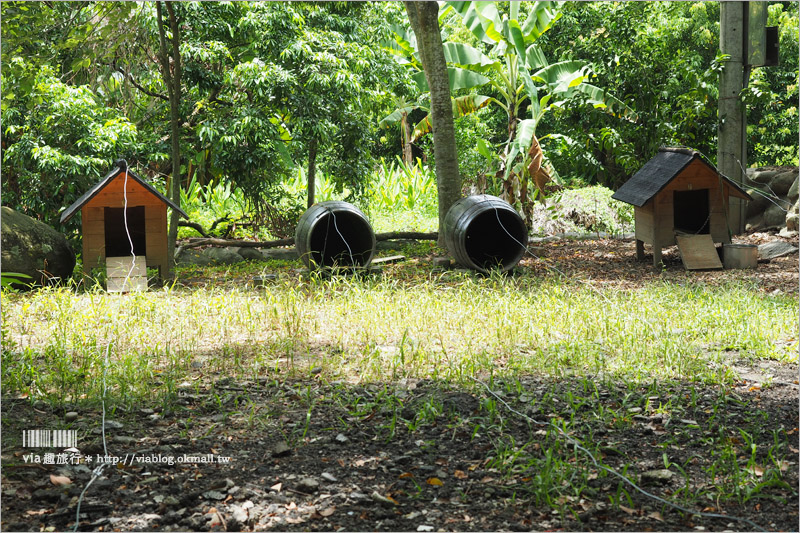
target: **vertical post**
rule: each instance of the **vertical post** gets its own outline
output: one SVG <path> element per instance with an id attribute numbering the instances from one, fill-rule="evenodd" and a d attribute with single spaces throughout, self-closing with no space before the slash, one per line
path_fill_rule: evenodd
<path id="1" fill-rule="evenodd" d="M 725 62 L 720 78 L 718 118 L 718 142 L 717 165 L 720 172 L 743 186 L 745 180 L 746 152 L 746 143 L 745 110 L 740 95 L 744 85 L 745 74 L 744 59 L 746 47 L 745 16 L 747 9 L 747 3 L 738 1 L 725 1 L 720 3 L 720 46 L 721 52 L 730 56 Z M 733 234 L 743 233 L 745 224 L 744 202 L 737 198 L 730 198 L 728 221 L 729 231 Z"/>

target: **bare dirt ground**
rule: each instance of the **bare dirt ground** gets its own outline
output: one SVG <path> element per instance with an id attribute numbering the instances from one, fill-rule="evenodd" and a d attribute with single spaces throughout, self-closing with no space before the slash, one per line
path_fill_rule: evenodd
<path id="1" fill-rule="evenodd" d="M 195 386 L 181 390 L 174 405 L 107 412 L 104 451 L 101 410 L 69 406 L 56 410 L 43 403 L 4 397 L 2 405 L 2 531 L 61 531 L 76 528 L 76 506 L 100 459 L 111 461 L 88 487 L 80 509 L 77 531 L 679 531 L 792 531 L 798 529 L 798 365 L 740 361 L 736 367 L 740 379 L 730 385 L 700 387 L 697 383 L 677 382 L 647 386 L 608 382 L 592 376 L 573 379 L 548 379 L 532 376 L 459 388 L 439 382 L 410 380 L 362 385 L 329 381 L 312 369 L 308 376 L 290 379 L 267 374 L 254 381 L 235 381 L 223 376 L 206 376 Z M 632 289 L 649 280 L 725 282 L 734 279 L 751 281 L 767 294 L 798 292 L 797 254 L 760 264 L 755 271 L 685 272 L 675 251 L 665 253 L 666 269 L 654 272 L 651 264 L 634 262 L 633 241 L 580 241 L 560 240 L 538 243 L 520 265 L 546 275 L 560 275 L 554 270 L 598 284 L 609 283 Z M 23 447 L 19 436 L 24 429 L 57 427 L 72 408 L 77 412 L 78 453 L 34 448 L 36 455 L 53 452 L 52 464 L 25 462 L 32 449 Z M 600 464 L 623 473 L 643 490 L 692 510 L 684 512 L 647 497 L 596 465 L 557 430 L 556 425 L 590 449 Z M 741 241 L 756 243 L 767 236 L 750 235 Z M 728 517 L 699 516 L 701 512 Z"/>

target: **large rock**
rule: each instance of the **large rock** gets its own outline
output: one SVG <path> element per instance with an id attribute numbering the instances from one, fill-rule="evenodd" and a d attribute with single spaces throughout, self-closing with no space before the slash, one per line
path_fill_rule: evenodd
<path id="1" fill-rule="evenodd" d="M 752 176 L 752 181 L 762 184 L 769 184 L 775 176 L 777 176 L 779 172 L 775 170 L 769 170 L 755 169 Z"/>
<path id="2" fill-rule="evenodd" d="M 797 178 L 798 176 L 798 171 L 796 170 L 783 171 L 775 176 L 770 183 L 770 187 L 775 194 L 779 196 L 786 195 Z"/>
<path id="3" fill-rule="evenodd" d="M 224 264 L 228 265 L 238 263 L 244 260 L 241 255 L 240 255 L 231 249 L 226 247 L 211 247 L 204 250 L 203 254 L 210 260 L 212 264 Z"/>
<path id="4" fill-rule="evenodd" d="M 210 259 L 200 251 L 196 249 L 184 249 L 175 254 L 175 261 L 180 265 L 190 265 L 205 266 L 211 263 Z"/>
<path id="5" fill-rule="evenodd" d="M 262 251 L 265 260 L 273 260 L 292 261 L 297 260 L 299 256 L 296 248 L 273 248 L 271 249 L 266 249 Z"/>
<path id="6" fill-rule="evenodd" d="M 794 204 L 789 210 L 786 216 L 786 227 L 788 231 L 796 231 L 800 230 L 800 201 L 796 200 Z"/>
<path id="7" fill-rule="evenodd" d="M 793 202 L 797 201 L 800 196 L 798 189 L 798 181 L 800 181 L 800 177 L 794 179 L 794 181 L 787 192 L 787 196 L 790 201 Z"/>
<path id="8" fill-rule="evenodd" d="M 252 247 L 237 247 L 232 249 L 238 254 L 245 260 L 250 260 L 263 261 L 265 256 L 256 248 Z"/>
<path id="9" fill-rule="evenodd" d="M 746 202 L 746 216 L 750 218 L 762 213 L 771 204 L 769 200 L 760 189 L 749 188 L 747 192 L 753 200 Z"/>
<path id="10" fill-rule="evenodd" d="M 764 211 L 764 223 L 767 228 L 776 228 L 781 227 L 785 224 L 786 212 L 780 205 L 776 205 L 772 204 Z M 785 205 L 785 201 L 780 203 Z"/>
<path id="11" fill-rule="evenodd" d="M 28 216 L 7 207 L 2 207 L 1 218 L 2 232 L 1 249 L 2 272 L 15 272 L 29 275 L 37 284 L 45 284 L 67 279 L 72 275 L 76 262 L 76 256 L 64 236 L 53 228 Z"/>

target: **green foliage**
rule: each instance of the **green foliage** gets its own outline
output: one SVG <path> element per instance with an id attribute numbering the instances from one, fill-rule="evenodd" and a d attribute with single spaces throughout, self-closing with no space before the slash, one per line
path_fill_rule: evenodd
<path id="1" fill-rule="evenodd" d="M 633 228 L 634 214 L 633 206 L 610 198 L 614 191 L 602 186 L 595 186 L 578 189 L 568 189 L 558 193 L 552 200 L 551 216 L 561 221 L 568 221 L 574 224 L 577 230 L 581 232 L 620 234 Z"/>
<path id="2" fill-rule="evenodd" d="M 595 73 L 605 81 L 608 90 L 631 102 L 639 115 L 636 124 L 610 120 L 607 115 L 585 109 L 561 108 L 546 119 L 548 128 L 570 139 L 556 138 L 545 142 L 549 156 L 567 181 L 574 179 L 587 183 L 600 183 L 615 188 L 628 179 L 632 173 L 654 154 L 660 145 L 686 145 L 705 153 L 712 161 L 716 160 L 716 112 L 718 105 L 717 87 L 722 58 L 718 57 L 719 41 L 719 4 L 711 2 L 571 2 L 565 4 L 559 32 L 547 33 L 541 47 L 562 60 L 580 56 L 592 63 Z M 751 85 L 745 96 L 749 101 L 749 158 L 767 164 L 796 160 L 797 154 L 797 5 L 793 3 L 775 3 L 769 7 L 771 25 L 781 25 L 781 66 L 753 69 Z"/>
<path id="3" fill-rule="evenodd" d="M 136 127 L 116 110 L 104 106 L 87 86 L 72 86 L 60 81 L 49 67 L 36 67 L 15 56 L 9 61 L 15 68 L 8 70 L 4 78 L 5 87 L 2 104 L 3 142 L 3 201 L 51 225 L 57 225 L 60 210 L 71 204 L 110 167 L 114 159 L 128 156 L 138 150 Z M 29 92 L 22 90 L 22 81 L 31 69 L 38 69 Z"/>
<path id="4" fill-rule="evenodd" d="M 744 99 L 748 105 L 748 164 L 752 167 L 775 165 L 798 165 L 798 159 L 798 74 L 798 4 L 794 2 L 771 4 L 768 8 L 768 26 L 778 26 L 780 39 L 779 66 L 753 69 L 749 85 L 744 92 Z"/>
<path id="5" fill-rule="evenodd" d="M 370 188 L 369 195 L 370 208 L 382 211 L 403 211 L 401 210 L 428 212 L 435 216 L 437 209 L 437 196 L 436 179 L 433 169 L 418 160 L 416 165 L 412 166 L 406 165 L 398 157 L 397 161 L 388 164 L 382 160 L 375 179 Z"/>

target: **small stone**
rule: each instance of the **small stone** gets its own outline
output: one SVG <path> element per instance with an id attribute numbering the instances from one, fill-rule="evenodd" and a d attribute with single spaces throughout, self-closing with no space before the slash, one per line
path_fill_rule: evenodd
<path id="1" fill-rule="evenodd" d="M 202 493 L 202 496 L 208 499 L 220 501 L 225 499 L 226 495 L 218 491 L 214 490 L 211 490 L 206 492 Z"/>
<path id="2" fill-rule="evenodd" d="M 233 505 L 230 507 L 231 517 L 232 520 L 240 525 L 246 525 L 249 519 L 248 512 L 243 508 L 237 505 Z"/>
<path id="3" fill-rule="evenodd" d="M 148 416 L 154 414 L 154 410 L 152 409 L 144 408 L 139 410 L 139 413 L 143 415 Z"/>
<path id="4" fill-rule="evenodd" d="M 380 504 L 388 507 L 396 505 L 394 501 L 380 494 L 374 490 L 370 496 L 372 500 Z"/>
<path id="5" fill-rule="evenodd" d="M 335 440 L 340 443 L 347 443 L 349 440 L 349 438 L 343 434 L 341 433 L 340 433 L 336 435 Z"/>
<path id="6" fill-rule="evenodd" d="M 450 258 L 446 257 L 435 257 L 432 261 L 432 265 L 436 268 L 449 269 L 451 266 L 451 262 Z"/>
<path id="7" fill-rule="evenodd" d="M 319 366 L 312 368 L 310 372 L 312 373 L 310 374 L 316 375 L 321 373 L 323 369 Z"/>
<path id="8" fill-rule="evenodd" d="M 156 422 L 162 418 L 159 414 L 154 413 L 154 414 L 149 415 L 148 418 L 151 422 Z"/>
<path id="9" fill-rule="evenodd" d="M 318 481 L 312 478 L 307 477 L 300 480 L 296 486 L 296 490 L 308 494 L 312 494 L 318 491 L 320 485 Z"/>
<path id="10" fill-rule="evenodd" d="M 273 457 L 284 457 L 290 455 L 292 451 L 286 442 L 280 441 L 274 445 L 272 449 L 271 453 Z"/>
<path id="11" fill-rule="evenodd" d="M 629 408 L 628 411 L 631 414 L 636 414 L 641 412 L 643 408 L 639 407 L 632 407 L 634 408 Z"/>
<path id="12" fill-rule="evenodd" d="M 77 420 L 79 416 L 77 412 L 72 411 L 65 413 L 64 419 L 67 423 L 71 423 Z"/>
<path id="13" fill-rule="evenodd" d="M 641 474 L 641 482 L 643 483 L 664 484 L 670 481 L 674 475 L 674 473 L 667 469 L 659 469 L 655 470 L 647 471 Z"/>
<path id="14" fill-rule="evenodd" d="M 203 367 L 203 363 L 199 361 L 192 361 L 191 366 L 192 368 L 196 369 L 200 369 Z"/>
<path id="15" fill-rule="evenodd" d="M 416 530 L 418 532 L 430 532 L 434 530 L 434 527 L 429 525 L 419 525 Z"/>
<path id="16" fill-rule="evenodd" d="M 338 480 L 336 477 L 331 474 L 327 472 L 322 472 L 321 477 L 327 481 L 332 482 L 337 482 Z"/>
<path id="17" fill-rule="evenodd" d="M 106 420 L 105 423 L 105 429 L 121 429 L 125 426 L 121 423 L 116 421 L 110 420 Z"/>
<path id="18" fill-rule="evenodd" d="M 180 503 L 179 499 L 174 496 L 170 495 L 169 495 L 164 498 L 162 503 L 166 506 L 173 507 L 180 505 Z"/>
<path id="19" fill-rule="evenodd" d="M 125 445 L 132 444 L 136 443 L 138 441 L 135 437 L 119 435 L 115 435 L 112 440 L 112 442 Z"/>

